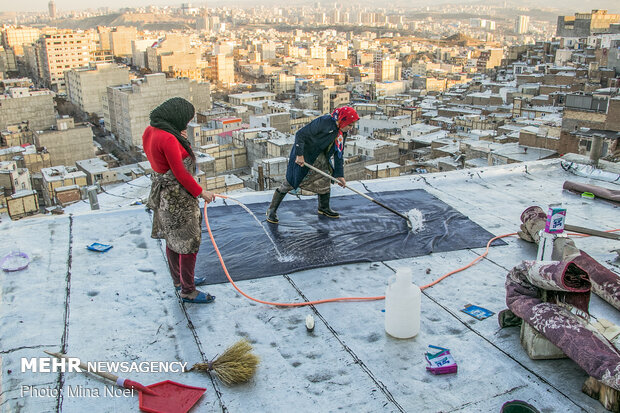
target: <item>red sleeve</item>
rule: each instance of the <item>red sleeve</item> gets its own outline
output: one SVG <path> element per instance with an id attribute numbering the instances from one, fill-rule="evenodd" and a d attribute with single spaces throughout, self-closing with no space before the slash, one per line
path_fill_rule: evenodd
<path id="1" fill-rule="evenodd" d="M 171 139 L 166 139 L 162 144 L 163 152 L 168 164 L 174 175 L 181 185 L 191 193 L 194 197 L 198 197 L 203 189 L 186 169 L 183 163 L 182 152 L 186 153 L 178 141 L 171 135 Z"/>

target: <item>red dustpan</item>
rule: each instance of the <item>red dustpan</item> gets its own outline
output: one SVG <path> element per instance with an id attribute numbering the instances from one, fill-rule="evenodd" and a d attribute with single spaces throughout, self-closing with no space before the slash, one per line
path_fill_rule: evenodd
<path id="1" fill-rule="evenodd" d="M 107 372 L 99 372 L 88 369 L 88 366 L 83 363 L 79 363 L 80 369 L 108 379 L 113 381 L 118 385 L 130 389 L 134 389 L 139 391 L 139 407 L 141 411 L 152 413 L 187 413 L 201 397 L 207 389 L 203 388 L 190 386 L 168 380 L 146 386 L 134 381 L 122 378 Z M 69 357 L 63 354 L 46 351 L 44 352 L 60 359 L 68 359 Z"/>
<path id="2" fill-rule="evenodd" d="M 141 411 L 153 413 L 185 413 L 189 411 L 200 398 L 207 389 L 185 385 L 168 380 L 146 386 L 156 394 L 151 394 L 144 392 L 139 392 L 139 407 Z"/>

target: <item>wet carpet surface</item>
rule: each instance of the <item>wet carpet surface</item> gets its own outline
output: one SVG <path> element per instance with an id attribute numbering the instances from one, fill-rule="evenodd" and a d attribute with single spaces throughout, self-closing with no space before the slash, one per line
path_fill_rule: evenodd
<path id="1" fill-rule="evenodd" d="M 211 229 L 231 277 L 236 281 L 290 273 L 311 268 L 326 267 L 348 263 L 386 261 L 425 255 L 430 253 L 484 247 L 494 235 L 470 220 L 460 212 L 421 189 L 370 193 L 371 197 L 405 215 L 413 209 L 413 215 L 423 218 L 418 222 L 414 222 L 413 231 L 409 229 L 405 220 L 397 215 L 357 195 L 332 197 L 330 207 L 342 215 L 338 220 L 317 214 L 318 197 L 305 197 L 300 200 L 288 194 L 278 210 L 279 224 L 275 225 L 266 222 L 264 215 L 269 203 L 259 203 L 248 205 L 266 230 L 244 209 L 232 201 L 227 201 L 227 206 L 208 208 L 207 213 Z M 211 284 L 227 281 L 203 221 L 203 238 L 196 265 L 196 275 L 207 275 Z M 505 245 L 503 241 L 497 240 L 491 245 Z"/>

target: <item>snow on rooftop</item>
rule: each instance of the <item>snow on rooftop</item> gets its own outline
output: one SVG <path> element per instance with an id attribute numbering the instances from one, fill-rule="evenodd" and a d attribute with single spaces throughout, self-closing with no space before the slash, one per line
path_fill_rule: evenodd
<path id="1" fill-rule="evenodd" d="M 454 122 L 453 118 L 451 118 L 443 116 L 438 116 L 433 118 L 432 119 L 432 120 L 437 122 L 450 123 L 448 124 L 454 123 Z"/>
<path id="2" fill-rule="evenodd" d="M 274 164 L 288 162 L 288 158 L 284 157 L 275 157 L 273 158 L 269 158 L 263 159 L 263 162 L 267 164 Z"/>
<path id="3" fill-rule="evenodd" d="M 499 96 L 499 94 L 497 94 L 493 93 L 490 89 L 483 92 L 473 92 L 466 95 L 469 96 L 474 97 L 478 97 L 487 98 L 493 96 Z"/>
<path id="4" fill-rule="evenodd" d="M 196 151 L 198 152 L 195 152 L 196 156 L 196 161 L 198 164 L 215 161 L 214 160 L 216 159 L 214 157 L 208 154 L 201 152 Z M 205 148 L 206 145 L 202 147 L 200 148 Z M 150 167 L 150 162 L 149 165 Z"/>
<path id="5" fill-rule="evenodd" d="M 356 146 L 360 148 L 375 149 L 387 146 L 393 146 L 398 145 L 392 142 L 388 142 L 383 140 L 364 136 L 365 135 L 356 135 L 349 137 L 345 144 L 349 147 L 352 146 Z"/>
<path id="6" fill-rule="evenodd" d="M 413 137 L 402 136 L 398 139 L 404 141 L 409 141 L 421 143 L 425 143 L 430 145 L 431 142 L 442 139 L 447 137 L 449 132 L 444 130 L 439 130 L 439 131 L 431 133 L 421 135 Z"/>
<path id="7" fill-rule="evenodd" d="M 21 154 L 25 152 L 25 148 L 24 148 L 20 146 L 11 146 L 13 147 L 9 147 L 0 149 L 0 156 L 4 156 L 14 154 Z"/>
<path id="8" fill-rule="evenodd" d="M 516 142 L 503 144 L 498 148 L 494 148 L 493 154 L 504 156 L 518 162 L 524 162 L 548 158 L 557 153 L 553 150 L 535 147 L 529 147 L 522 145 L 520 145 Z"/>
<path id="9" fill-rule="evenodd" d="M 76 161 L 76 165 L 87 171 L 92 174 L 99 173 L 103 172 L 108 170 L 108 163 L 99 158 L 90 158 L 92 159 L 80 160 Z"/>
<path id="10" fill-rule="evenodd" d="M 475 158 L 473 159 L 466 159 L 465 161 L 466 167 L 471 168 L 482 168 L 488 166 L 488 159 L 486 158 Z"/>
<path id="11" fill-rule="evenodd" d="M 498 412 L 505 401 L 519 399 L 533 404 L 539 411 L 604 412 L 601 404 L 580 391 L 587 374 L 571 360 L 530 360 L 520 344 L 518 328 L 499 329 L 496 316 L 480 321 L 460 311 L 467 304 L 476 304 L 497 313 L 506 307 L 504 285 L 507 272 L 524 259 L 535 259 L 536 247 L 513 236 L 504 238 L 508 245 L 495 247 L 474 266 L 422 291 L 421 331 L 414 339 L 398 340 L 385 335 L 383 301 L 335 303 L 306 307 L 285 308 L 254 303 L 239 295 L 228 283 L 203 288 L 218 297 L 216 302 L 207 306 L 180 304 L 169 277 L 163 245 L 150 237 L 151 216 L 143 206 L 123 206 L 112 210 L 67 212 L 63 215 L 0 222 L 0 237 L 12 241 L 0 245 L 0 257 L 17 248 L 31 256 L 29 268 L 15 273 L 0 272 L 2 363 L 1 378 L 3 406 L 13 411 L 35 412 L 56 411 L 59 405 L 63 412 L 138 412 L 138 397 L 20 397 L 21 386 L 61 388 L 66 396 L 69 388 L 104 389 L 105 381 L 87 374 L 69 372 L 60 374 L 21 372 L 20 358 L 41 357 L 43 349 L 62 350 L 84 361 L 184 361 L 190 364 L 213 358 L 242 337 L 250 340 L 262 364 L 249 384 L 228 387 L 200 372 L 133 372 L 130 378 L 148 385 L 167 379 L 208 389 L 194 411 L 266 412 L 271 411 L 319 412 L 329 411 L 399 412 Z M 527 206 L 561 203 L 567 210 L 567 223 L 609 231 L 617 226 L 617 209 L 611 203 L 595 200 L 586 202 L 578 195 L 562 190 L 563 181 L 569 180 L 609 187 L 616 185 L 574 175 L 562 169 L 558 160 L 553 160 L 347 183 L 376 197 L 381 191 L 424 189 L 497 236 L 518 231 L 520 215 Z M 357 263 L 312 269 L 286 275 L 238 282 L 239 288 L 260 299 L 285 302 L 296 302 L 340 296 L 383 296 L 387 281 L 399 266 L 412 269 L 414 283 L 423 285 L 481 256 L 485 248 L 474 248 L 393 261 Z M 593 237 L 575 239 L 577 246 L 617 273 L 617 241 Z M 434 376 L 425 370 L 428 344 L 449 348 L 458 364 L 457 374 Z M 592 314 L 620 324 L 619 312 L 593 294 L 589 308 Z M 234 197 L 245 203 L 268 203 L 274 191 L 241 193 Z M 89 251 L 84 247 L 94 242 L 114 245 L 106 254 Z M 332 208 L 338 209 L 338 196 L 352 195 L 348 189 L 333 186 Z M 311 313 L 317 322 L 312 333 L 307 332 L 303 321 Z M 296 197 L 289 196 L 280 208 L 295 208 Z M 221 199 L 206 208 L 230 208 Z M 341 210 L 341 221 L 354 219 Z M 207 239 L 202 248 L 212 249 Z"/>
<path id="12" fill-rule="evenodd" d="M 392 162 L 383 162 L 385 163 L 381 163 L 368 165 L 364 168 L 370 171 L 376 171 L 380 170 L 391 169 L 400 167 L 400 165 L 396 163 Z"/>
<path id="13" fill-rule="evenodd" d="M 249 92 L 234 94 L 230 94 L 229 97 L 232 97 L 240 99 L 260 98 L 263 97 L 265 98 L 270 97 L 275 97 L 275 94 L 270 92 L 262 91 L 257 91 L 255 92 Z"/>
<path id="14" fill-rule="evenodd" d="M 150 177 L 146 176 L 142 176 L 124 183 L 108 185 L 103 188 L 103 192 L 97 194 L 97 199 L 101 211 L 112 211 L 133 205 L 145 203 L 150 192 L 151 182 Z M 65 214 L 87 212 L 91 210 L 89 201 L 87 199 L 64 207 Z"/>
<path id="15" fill-rule="evenodd" d="M 423 123 L 416 123 L 402 128 L 403 132 L 406 131 L 413 131 L 422 133 L 431 131 L 435 131 L 439 129 L 441 129 L 437 126 L 431 125 Z"/>
<path id="16" fill-rule="evenodd" d="M 269 139 L 269 142 L 279 146 L 291 144 L 294 144 L 295 138 L 295 136 L 291 134 L 287 135 L 278 135 L 277 137 Z"/>
<path id="17" fill-rule="evenodd" d="M 225 184 L 228 186 L 236 185 L 238 184 L 242 184 L 243 182 L 243 180 L 233 174 L 226 174 L 225 176 L 224 174 L 225 180 Z"/>

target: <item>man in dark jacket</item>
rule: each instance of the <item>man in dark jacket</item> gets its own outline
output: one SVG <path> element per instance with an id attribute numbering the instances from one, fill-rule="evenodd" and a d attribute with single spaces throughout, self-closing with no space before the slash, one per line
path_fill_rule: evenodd
<path id="1" fill-rule="evenodd" d="M 319 200 L 318 213 L 331 218 L 339 218 L 339 214 L 330 208 L 330 180 L 310 170 L 303 165 L 307 163 L 329 174 L 338 180 L 340 185 L 344 187 L 346 183 L 344 176 L 343 152 L 346 135 L 353 127 L 353 123 L 360 119 L 354 108 L 345 106 L 334 110 L 331 115 L 327 114 L 315 119 L 296 133 L 295 142 L 290 154 L 285 181 L 276 190 L 266 213 L 268 222 L 275 224 L 279 222 L 276 212 L 282 200 L 289 191 L 299 188 L 318 194 Z M 329 162 L 333 156 L 333 167 Z"/>

